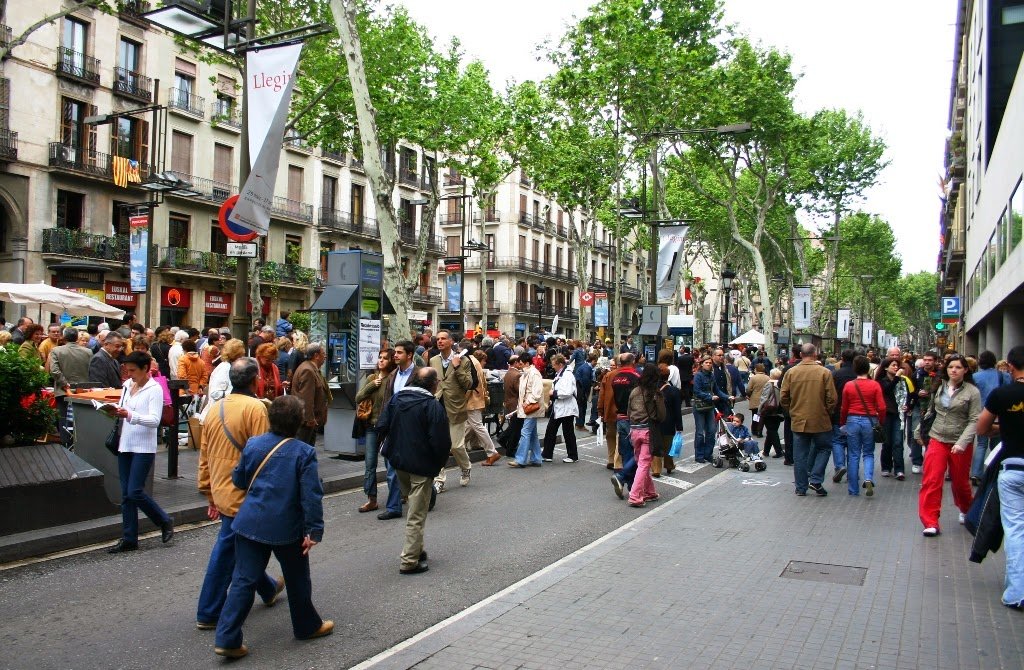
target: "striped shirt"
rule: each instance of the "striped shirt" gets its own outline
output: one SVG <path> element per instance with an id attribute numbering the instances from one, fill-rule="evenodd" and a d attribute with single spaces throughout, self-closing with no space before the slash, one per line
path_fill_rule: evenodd
<path id="1" fill-rule="evenodd" d="M 148 453 L 156 453 L 159 426 L 163 409 L 163 390 L 151 377 L 142 388 L 133 395 L 130 390 L 136 385 L 131 379 L 124 381 L 122 399 L 118 404 L 128 410 L 129 416 L 123 421 L 119 447 L 119 452 Z"/>

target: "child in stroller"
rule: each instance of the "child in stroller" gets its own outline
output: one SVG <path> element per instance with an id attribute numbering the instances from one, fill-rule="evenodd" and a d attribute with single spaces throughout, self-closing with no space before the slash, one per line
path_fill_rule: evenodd
<path id="1" fill-rule="evenodd" d="M 718 454 L 713 458 L 712 462 L 715 467 L 722 467 L 727 463 L 732 467 L 737 467 L 744 472 L 749 472 L 752 466 L 755 471 L 762 471 L 766 469 L 766 465 L 761 456 L 758 444 L 752 437 L 748 429 L 744 424 L 744 414 L 736 413 L 728 417 L 716 412 L 716 417 L 719 421 Z"/>

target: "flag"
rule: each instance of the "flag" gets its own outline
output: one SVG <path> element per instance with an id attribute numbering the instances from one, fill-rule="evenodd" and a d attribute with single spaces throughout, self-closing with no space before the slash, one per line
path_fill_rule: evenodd
<path id="1" fill-rule="evenodd" d="M 127 181 L 130 183 L 141 183 L 140 171 L 139 168 L 140 166 L 139 161 L 130 159 L 128 161 Z"/>
<path id="2" fill-rule="evenodd" d="M 811 323 L 811 286 L 795 286 L 793 290 L 793 327 L 797 329 L 806 329 L 810 327 Z"/>
<path id="3" fill-rule="evenodd" d="M 129 166 L 129 159 L 117 155 L 112 158 L 112 168 L 113 182 L 117 185 L 123 188 L 127 188 L 129 177 L 128 178 Z"/>

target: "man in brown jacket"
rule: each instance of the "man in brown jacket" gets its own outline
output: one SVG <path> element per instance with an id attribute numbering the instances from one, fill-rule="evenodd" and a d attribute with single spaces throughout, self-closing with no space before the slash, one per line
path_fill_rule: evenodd
<path id="1" fill-rule="evenodd" d="M 788 370 L 783 378 L 780 403 L 789 412 L 794 439 L 794 474 L 796 495 L 805 496 L 809 487 L 819 496 L 826 496 L 827 492 L 822 485 L 831 451 L 832 428 L 831 415 L 837 401 L 835 386 L 830 372 L 817 361 L 817 348 L 812 344 L 803 344 L 800 350 L 801 362 Z"/>
<path id="2" fill-rule="evenodd" d="M 249 438 L 266 433 L 269 429 L 267 407 L 254 395 L 259 371 L 258 363 L 253 358 L 239 358 L 232 363 L 229 373 L 233 391 L 227 397 L 212 404 L 206 414 L 199 457 L 198 488 L 208 499 L 208 518 L 221 521 L 220 531 L 212 549 L 198 603 L 196 625 L 199 630 L 214 630 L 225 602 L 235 565 L 235 535 L 231 527 L 246 493 L 232 483 L 232 473 Z M 273 605 L 284 586 L 283 578 L 275 580 L 265 572 L 257 585 L 257 592 L 268 606 Z"/>
<path id="3" fill-rule="evenodd" d="M 326 424 L 330 392 L 320 370 L 327 356 L 319 343 L 312 343 L 307 346 L 305 353 L 306 359 L 298 366 L 291 381 L 292 393 L 301 399 L 305 405 L 305 421 L 296 438 L 315 447 L 317 431 Z"/>
<path id="4" fill-rule="evenodd" d="M 469 354 L 465 352 L 454 353 L 453 348 L 453 341 L 449 332 L 441 329 L 437 334 L 436 342 L 439 353 L 430 358 L 428 365 L 436 370 L 440 383 L 435 395 L 441 400 L 448 416 L 451 441 L 451 452 L 460 468 L 460 486 L 467 486 L 470 482 L 471 463 L 465 445 L 467 410 L 467 394 L 472 384 L 473 368 L 466 358 Z M 443 467 L 434 481 L 433 487 L 438 495 L 445 490 L 446 472 Z"/>

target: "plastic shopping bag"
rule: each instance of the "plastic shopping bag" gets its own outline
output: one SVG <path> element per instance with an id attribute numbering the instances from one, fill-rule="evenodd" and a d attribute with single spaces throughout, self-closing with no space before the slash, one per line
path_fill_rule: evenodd
<path id="1" fill-rule="evenodd" d="M 678 432 L 674 435 L 668 454 L 668 456 L 674 459 L 681 457 L 683 446 L 683 433 Z"/>

